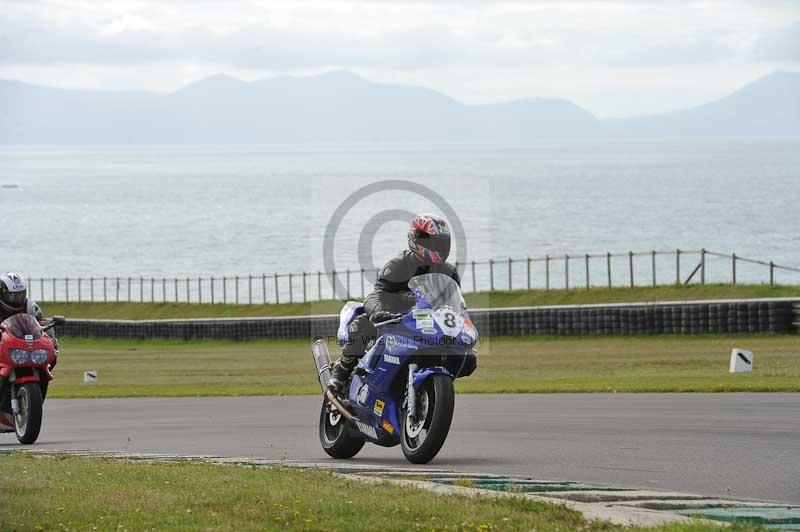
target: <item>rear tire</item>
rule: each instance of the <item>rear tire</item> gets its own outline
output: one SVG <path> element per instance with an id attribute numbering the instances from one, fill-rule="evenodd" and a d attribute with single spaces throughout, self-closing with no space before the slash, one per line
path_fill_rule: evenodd
<path id="1" fill-rule="evenodd" d="M 348 423 L 347 419 L 330 406 L 329 400 L 325 399 L 321 408 L 319 424 L 319 438 L 323 449 L 330 457 L 338 459 L 347 459 L 351 458 L 357 454 L 365 444 L 365 440 L 359 436 L 353 435 Z"/>
<path id="2" fill-rule="evenodd" d="M 33 382 L 29 382 L 18 387 L 16 392 L 19 403 L 19 414 L 14 417 L 15 431 L 19 442 L 23 444 L 33 444 L 37 439 L 40 432 L 43 414 L 42 406 L 43 402 L 39 383 Z"/>
<path id="3" fill-rule="evenodd" d="M 434 458 L 443 446 L 451 425 L 454 408 L 454 391 L 453 380 L 448 376 L 440 374 L 435 374 L 427 379 L 417 394 L 417 405 L 419 410 L 423 410 L 424 418 L 415 423 L 410 422 L 404 410 L 401 432 L 401 447 L 407 460 L 416 464 L 425 464 Z"/>

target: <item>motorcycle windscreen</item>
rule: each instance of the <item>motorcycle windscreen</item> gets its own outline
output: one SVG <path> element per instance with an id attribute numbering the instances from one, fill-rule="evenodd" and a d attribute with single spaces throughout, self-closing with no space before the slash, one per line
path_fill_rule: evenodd
<path id="1" fill-rule="evenodd" d="M 416 276 L 409 280 L 408 285 L 423 308 L 439 309 L 446 308 L 461 316 L 466 312 L 466 305 L 458 285 L 450 276 L 439 273 L 431 273 L 422 275 Z"/>
<path id="2" fill-rule="evenodd" d="M 27 340 L 31 339 L 36 340 L 41 338 L 43 333 L 41 327 L 36 319 L 29 314 L 16 314 L 5 320 L 2 325 L 11 335 L 18 339 Z"/>

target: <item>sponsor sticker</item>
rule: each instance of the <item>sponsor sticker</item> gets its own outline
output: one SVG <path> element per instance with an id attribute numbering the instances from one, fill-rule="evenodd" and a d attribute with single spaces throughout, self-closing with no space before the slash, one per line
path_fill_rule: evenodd
<path id="1" fill-rule="evenodd" d="M 366 424 L 360 421 L 356 420 L 356 424 L 359 430 L 366 435 L 374 439 L 377 439 L 377 433 L 375 427 Z"/>
<path id="2" fill-rule="evenodd" d="M 430 311 L 423 309 L 417 309 L 413 311 L 413 316 L 415 320 L 416 329 L 431 328 L 434 326 L 434 319 Z"/>
<path id="3" fill-rule="evenodd" d="M 376 416 L 382 416 L 384 410 L 385 404 L 383 401 L 378 399 L 377 401 L 376 399 L 374 406 L 373 411 Z"/>
<path id="4" fill-rule="evenodd" d="M 393 355 L 385 354 L 383 356 L 385 361 L 388 363 L 399 365 L 400 361 L 399 357 Z"/>
<path id="5" fill-rule="evenodd" d="M 436 330 L 435 328 L 424 328 L 419 330 L 425 335 L 435 335 L 437 331 Z"/>
<path id="6" fill-rule="evenodd" d="M 394 427 L 389 421 L 385 420 L 383 420 L 381 424 L 381 425 L 383 429 L 391 434 L 395 431 Z"/>

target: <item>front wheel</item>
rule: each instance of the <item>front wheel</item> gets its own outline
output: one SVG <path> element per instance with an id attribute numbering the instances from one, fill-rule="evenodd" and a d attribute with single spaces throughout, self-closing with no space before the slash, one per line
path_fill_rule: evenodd
<path id="1" fill-rule="evenodd" d="M 425 464 L 434 458 L 444 444 L 451 424 L 454 407 L 454 391 L 453 380 L 448 376 L 440 374 L 434 374 L 425 381 L 416 396 L 417 416 L 413 418 L 403 411 L 403 421 L 401 431 L 401 444 L 404 455 L 411 462 L 417 464 Z"/>
<path id="2" fill-rule="evenodd" d="M 31 444 L 35 442 L 40 432 L 43 414 L 43 410 L 42 406 L 43 402 L 41 391 L 38 383 L 34 382 L 31 382 L 20 385 L 17 389 L 16 396 L 18 403 L 18 413 L 14 416 L 15 424 L 15 431 L 19 442 L 23 444 Z"/>
<path id="3" fill-rule="evenodd" d="M 330 456 L 337 459 L 347 459 L 351 458 L 357 454 L 365 444 L 365 439 L 351 434 L 352 431 L 347 427 L 347 420 L 336 409 L 332 407 L 329 401 L 325 399 L 322 405 L 319 423 L 319 434 L 320 442 L 324 451 Z"/>

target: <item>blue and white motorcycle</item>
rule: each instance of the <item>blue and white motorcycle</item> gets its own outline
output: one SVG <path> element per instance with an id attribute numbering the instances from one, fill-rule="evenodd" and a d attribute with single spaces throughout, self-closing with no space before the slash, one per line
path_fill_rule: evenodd
<path id="1" fill-rule="evenodd" d="M 319 422 L 319 436 L 324 452 L 335 458 L 350 458 L 356 455 L 367 441 L 386 447 L 401 445 L 405 457 L 412 463 L 425 464 L 435 457 L 445 442 L 452 420 L 455 396 L 453 382 L 455 378 L 468 375 L 475 369 L 474 351 L 478 334 L 470 319 L 458 284 L 451 277 L 441 274 L 426 274 L 412 278 L 408 284 L 416 299 L 416 304 L 408 313 L 395 319 L 377 324 L 379 335 L 374 344 L 359 362 L 342 396 L 334 393 L 326 387 L 331 375 L 330 356 L 324 339 L 317 339 L 312 345 L 312 353 L 324 395 Z M 348 325 L 365 310 L 361 304 L 349 301 L 341 312 L 338 339 L 341 346 L 348 341 Z"/>

